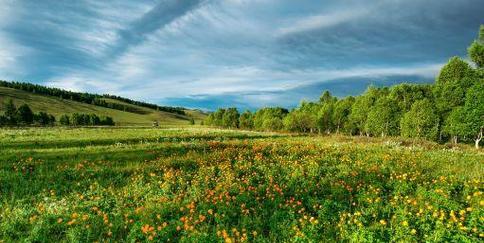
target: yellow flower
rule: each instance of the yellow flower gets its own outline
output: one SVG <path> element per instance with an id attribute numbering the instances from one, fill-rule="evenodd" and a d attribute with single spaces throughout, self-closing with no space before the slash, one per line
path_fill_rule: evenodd
<path id="1" fill-rule="evenodd" d="M 379 224 L 385 225 L 388 223 L 384 220 L 382 218 L 379 222 L 381 223 Z"/>

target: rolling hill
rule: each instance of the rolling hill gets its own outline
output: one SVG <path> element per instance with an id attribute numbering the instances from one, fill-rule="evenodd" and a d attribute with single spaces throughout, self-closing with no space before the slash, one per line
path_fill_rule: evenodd
<path id="1" fill-rule="evenodd" d="M 102 116 L 109 116 L 113 118 L 117 125 L 133 125 L 150 126 L 154 121 L 158 121 L 160 125 L 168 125 L 189 124 L 189 120 L 192 118 L 198 123 L 206 116 L 202 111 L 185 109 L 185 115 L 165 111 L 161 111 L 147 107 L 139 106 L 118 100 L 109 98 L 102 98 L 108 103 L 114 103 L 123 105 L 129 107 L 129 111 L 125 111 L 84 103 L 75 101 L 68 99 L 63 99 L 55 96 L 43 95 L 17 89 L 5 87 L 0 87 L 0 104 L 2 104 L 7 100 L 11 98 L 17 106 L 24 104 L 28 104 L 34 112 L 38 112 L 42 111 L 53 115 L 59 118 L 62 114 L 83 113 L 93 113 Z M 3 113 L 3 105 L 0 105 L 0 114 Z"/>

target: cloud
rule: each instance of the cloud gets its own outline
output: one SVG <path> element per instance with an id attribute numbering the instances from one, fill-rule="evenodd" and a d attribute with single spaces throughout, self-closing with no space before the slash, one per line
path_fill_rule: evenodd
<path id="1" fill-rule="evenodd" d="M 338 25 L 350 21 L 360 18 L 370 13 L 370 10 L 363 8 L 347 10 L 333 12 L 325 14 L 311 16 L 289 21 L 287 22 L 294 22 L 284 26 L 280 27 L 276 32 L 276 36 L 281 36 L 305 32 L 313 30 L 317 30 Z"/>
<path id="2" fill-rule="evenodd" d="M 136 99 L 164 104 L 204 107 L 234 104 L 241 107 L 252 107 L 277 104 L 292 106 L 298 103 L 299 99 L 316 97 L 322 88 L 331 88 L 341 96 L 361 92 L 371 82 L 394 84 L 389 79 L 414 82 L 431 81 L 441 65 L 451 56 L 466 54 L 466 47 L 475 36 L 482 19 L 479 6 L 484 6 L 480 0 L 464 0 L 457 2 L 449 0 L 368 1 L 351 0 L 318 2 L 314 1 L 270 0 L 190 0 L 186 1 L 164 0 L 117 1 L 111 2 L 88 0 L 79 2 L 46 0 L 41 2 L 0 0 L 0 78 L 32 81 L 75 90 L 121 95 Z"/>
<path id="3" fill-rule="evenodd" d="M 136 20 L 131 23 L 128 27 L 120 30 L 118 32 L 119 39 L 112 49 L 112 53 L 116 55 L 123 52 L 131 46 L 136 45 L 143 41 L 146 36 L 171 23 L 177 19 L 183 16 L 201 4 L 202 0 L 187 0 L 183 1 L 175 0 L 162 0 L 151 9 Z"/>

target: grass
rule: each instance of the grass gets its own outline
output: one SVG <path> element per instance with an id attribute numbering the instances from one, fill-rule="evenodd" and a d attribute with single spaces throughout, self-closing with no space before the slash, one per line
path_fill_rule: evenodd
<path id="1" fill-rule="evenodd" d="M 8 99 L 12 99 L 17 106 L 27 103 L 35 113 L 42 111 L 52 114 L 58 118 L 63 114 L 82 113 L 94 113 L 101 116 L 111 116 L 118 125 L 138 125 L 151 126 L 153 121 L 157 121 L 161 124 L 174 124 L 178 125 L 189 124 L 190 117 L 193 117 L 198 123 L 205 118 L 205 114 L 194 110 L 187 110 L 188 117 L 177 114 L 155 110 L 144 107 L 139 107 L 119 101 L 110 99 L 106 99 L 110 102 L 114 102 L 137 108 L 141 112 L 137 113 L 126 112 L 83 103 L 49 96 L 39 95 L 20 90 L 3 87 L 0 87 L 0 104 L 2 104 Z M 3 113 L 3 105 L 0 105 L 0 114 Z"/>
<path id="2" fill-rule="evenodd" d="M 242 241 L 265 242 L 295 241 L 308 242 L 333 241 L 371 242 L 378 241 L 432 241 L 478 242 L 484 237 L 483 216 L 484 197 L 482 180 L 484 159 L 483 153 L 466 146 L 451 148 L 432 143 L 397 139 L 346 137 L 342 136 L 318 137 L 211 129 L 200 127 L 185 127 L 168 126 L 157 129 L 149 128 L 54 128 L 11 130 L 0 130 L 0 241 L 11 242 L 23 241 L 32 242 L 71 241 L 76 242 L 97 241 L 130 242 L 140 241 L 227 242 Z"/>

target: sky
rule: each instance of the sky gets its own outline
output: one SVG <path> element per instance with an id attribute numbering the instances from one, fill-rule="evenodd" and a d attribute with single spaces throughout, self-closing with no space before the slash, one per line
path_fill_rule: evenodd
<path id="1" fill-rule="evenodd" d="M 94 0 L 0 0 L 0 80 L 24 81 L 81 92 L 107 93 L 159 104 L 211 110 L 221 107 L 237 107 L 242 110 L 271 106 L 294 107 L 302 100 L 315 100 L 325 89 L 340 97 L 360 94 L 370 85 L 391 85 L 403 82 L 420 83 L 433 82 L 440 68 L 453 56 L 466 57 L 466 48 L 477 36 L 479 25 L 484 23 L 484 1 L 480 0 L 292 0 L 135 0 L 104 1 Z"/>

